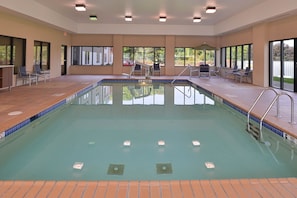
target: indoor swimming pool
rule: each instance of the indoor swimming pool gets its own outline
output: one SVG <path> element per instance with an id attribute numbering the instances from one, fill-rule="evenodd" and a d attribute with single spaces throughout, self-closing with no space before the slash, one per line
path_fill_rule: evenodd
<path id="1" fill-rule="evenodd" d="M 240 113 L 222 102 L 223 99 L 214 97 L 206 91 L 186 83 L 173 84 L 167 83 L 110 83 L 104 82 L 75 97 L 67 99 L 67 103 L 47 114 L 33 121 L 16 132 L 0 140 L 0 174 L 1 180 L 190 180 L 213 179 L 252 178 L 297 177 L 297 148 L 296 144 L 288 142 L 278 135 L 265 129 L 263 134 L 264 144 L 256 140 L 246 131 L 245 117 Z"/>

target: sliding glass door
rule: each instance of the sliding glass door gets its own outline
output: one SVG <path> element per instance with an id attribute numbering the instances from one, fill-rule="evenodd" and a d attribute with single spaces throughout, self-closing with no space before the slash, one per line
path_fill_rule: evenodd
<path id="1" fill-rule="evenodd" d="M 297 41 L 297 39 L 288 39 L 286 40 L 274 41 L 270 42 L 270 86 L 276 88 L 289 91 L 297 91 L 296 89 L 296 85 L 297 81 L 295 80 L 296 78 L 296 64 L 297 50 L 295 50 Z"/>

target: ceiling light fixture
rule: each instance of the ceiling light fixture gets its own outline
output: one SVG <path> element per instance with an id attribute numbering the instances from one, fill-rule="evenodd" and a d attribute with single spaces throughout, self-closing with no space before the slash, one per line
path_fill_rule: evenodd
<path id="1" fill-rule="evenodd" d="M 95 15 L 90 15 L 89 18 L 91 21 L 97 21 L 97 16 Z"/>
<path id="2" fill-rule="evenodd" d="M 215 13 L 216 11 L 216 7 L 212 6 L 208 6 L 206 9 L 206 13 Z"/>
<path id="3" fill-rule="evenodd" d="M 76 10 L 79 11 L 86 11 L 86 6 L 83 4 L 76 4 L 75 7 Z"/>
<path id="4" fill-rule="evenodd" d="M 194 23 L 198 23 L 201 22 L 201 17 L 194 17 L 193 20 Z"/>
<path id="5" fill-rule="evenodd" d="M 125 21 L 130 22 L 132 21 L 132 16 L 125 16 Z"/>
<path id="6" fill-rule="evenodd" d="M 160 16 L 159 18 L 159 22 L 166 22 L 166 16 Z"/>

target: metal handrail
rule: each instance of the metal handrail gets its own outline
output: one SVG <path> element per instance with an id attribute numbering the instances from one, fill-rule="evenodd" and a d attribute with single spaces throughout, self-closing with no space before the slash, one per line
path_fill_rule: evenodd
<path id="1" fill-rule="evenodd" d="M 279 95 L 280 98 L 281 95 L 285 95 L 289 97 L 291 104 L 291 119 L 289 123 L 294 124 L 296 124 L 294 116 L 294 98 L 287 93 L 283 92 L 282 91 Z"/>
<path id="2" fill-rule="evenodd" d="M 173 84 L 184 72 L 189 69 L 190 71 L 192 66 L 190 65 L 189 65 L 179 73 L 179 75 L 172 80 L 171 84 Z"/>
<path id="3" fill-rule="evenodd" d="M 250 114 L 251 112 L 254 108 L 262 96 L 265 92 L 270 90 L 273 91 L 277 96 L 278 94 L 274 89 L 270 88 L 267 88 L 263 90 L 256 99 L 253 104 L 250 108 L 247 114 L 247 127 L 249 132 L 250 130 L 250 121 L 249 123 L 250 119 Z M 279 109 L 277 104 L 277 114 L 277 116 L 279 111 L 278 110 Z"/>
<path id="4" fill-rule="evenodd" d="M 263 121 L 268 113 L 271 109 L 275 102 L 277 102 L 277 117 L 279 117 L 279 97 L 283 95 L 284 95 L 288 96 L 291 102 L 291 119 L 289 123 L 294 124 L 296 124 L 294 116 L 294 101 L 293 97 L 288 94 L 284 92 L 279 93 L 275 91 L 275 90 L 271 88 L 266 88 L 268 89 L 263 90 L 254 102 L 252 106 L 249 110 L 247 116 L 248 131 L 250 131 L 250 121 L 249 123 L 250 118 L 250 114 L 253 109 L 258 102 L 259 100 L 262 96 L 267 90 L 271 90 L 276 94 L 272 101 L 268 107 L 265 112 L 262 116 L 260 120 L 259 127 L 259 139 L 262 143 L 263 141 L 262 129 L 263 127 Z"/>

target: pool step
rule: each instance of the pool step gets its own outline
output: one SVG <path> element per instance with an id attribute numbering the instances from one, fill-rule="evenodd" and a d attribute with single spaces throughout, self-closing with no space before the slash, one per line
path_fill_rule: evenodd
<path id="1" fill-rule="evenodd" d="M 260 136 L 260 131 L 259 127 L 254 125 L 250 122 L 249 121 L 250 129 L 249 131 L 247 127 L 247 131 L 257 140 L 259 140 Z"/>

